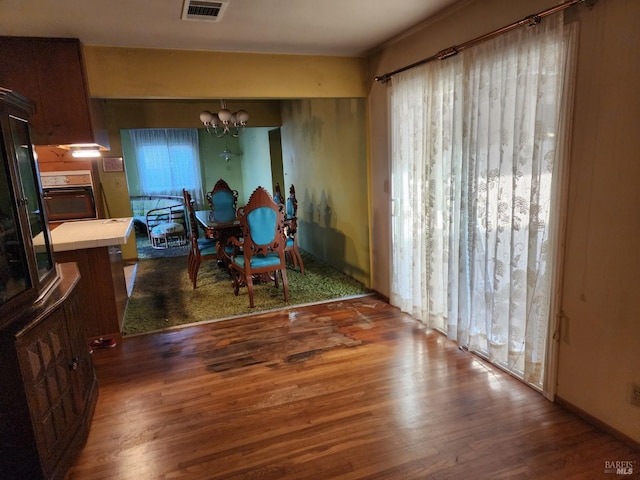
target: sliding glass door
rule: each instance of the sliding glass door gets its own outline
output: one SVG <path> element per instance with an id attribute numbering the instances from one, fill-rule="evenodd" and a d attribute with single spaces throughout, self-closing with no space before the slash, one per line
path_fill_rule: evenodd
<path id="1" fill-rule="evenodd" d="M 568 116 L 563 99 L 570 84 L 567 66 L 570 40 L 560 13 L 534 28 L 518 30 L 483 43 L 442 62 L 428 63 L 393 77 L 391 97 L 392 113 L 392 185 L 393 193 L 391 302 L 460 344 L 481 355 L 539 389 L 544 389 L 544 374 L 559 230 L 559 202 L 563 165 L 561 125 Z"/>

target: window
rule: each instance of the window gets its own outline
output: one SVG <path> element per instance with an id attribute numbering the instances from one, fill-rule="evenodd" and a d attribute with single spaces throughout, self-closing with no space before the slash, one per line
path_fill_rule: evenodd
<path id="1" fill-rule="evenodd" d="M 182 196 L 182 188 L 190 191 L 195 200 L 201 201 L 201 179 L 198 138 L 198 133 L 196 129 L 141 129 L 137 130 L 128 130 L 134 155 L 137 185 L 132 194 L 139 195 L 163 195 Z"/>

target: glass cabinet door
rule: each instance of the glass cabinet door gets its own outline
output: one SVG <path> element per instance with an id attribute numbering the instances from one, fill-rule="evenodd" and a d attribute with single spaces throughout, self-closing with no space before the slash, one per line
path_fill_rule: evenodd
<path id="1" fill-rule="evenodd" d="M 33 110 L 32 102 L 15 92 L 0 87 L 0 191 L 0 331 L 26 316 L 32 306 L 48 297 L 59 278 L 55 262 L 46 213 L 43 209 L 40 181 L 32 143 L 30 137 L 29 116 Z"/>
<path id="2" fill-rule="evenodd" d="M 28 222 L 40 281 L 54 268 L 54 261 L 48 231 L 46 227 L 38 174 L 29 135 L 29 129 L 28 124 L 25 120 L 11 116 L 9 120 L 11 129 L 15 152 L 22 188 L 23 197 L 19 202 L 27 211 Z"/>
<path id="3" fill-rule="evenodd" d="M 13 198 L 12 186 L 8 160 L 4 149 L 0 149 L 2 164 L 0 171 L 0 305 L 4 304 L 21 293 L 33 287 L 30 278 L 28 263 L 25 253 L 25 247 L 22 239 L 18 215 Z"/>

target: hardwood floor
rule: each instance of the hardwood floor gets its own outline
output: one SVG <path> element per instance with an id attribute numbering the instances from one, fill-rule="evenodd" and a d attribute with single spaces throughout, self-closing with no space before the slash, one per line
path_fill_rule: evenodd
<path id="1" fill-rule="evenodd" d="M 639 470 L 638 453 L 558 406 L 510 376 L 493 367 L 375 297 L 364 297 L 190 327 L 168 332 L 124 338 L 118 347 L 94 352 L 100 387 L 99 399 L 87 444 L 68 474 L 68 479 L 498 479 L 612 479 L 618 476 L 604 472 L 606 461 L 634 461 Z"/>

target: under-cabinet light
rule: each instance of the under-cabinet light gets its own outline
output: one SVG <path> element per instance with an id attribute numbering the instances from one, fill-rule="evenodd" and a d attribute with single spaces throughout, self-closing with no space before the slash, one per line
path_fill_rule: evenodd
<path id="1" fill-rule="evenodd" d="M 89 149 L 74 149 L 71 154 L 74 158 L 96 158 L 101 156 L 100 151 L 96 148 L 93 148 Z"/>

